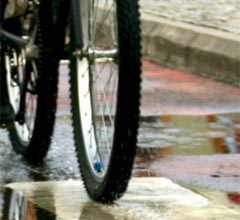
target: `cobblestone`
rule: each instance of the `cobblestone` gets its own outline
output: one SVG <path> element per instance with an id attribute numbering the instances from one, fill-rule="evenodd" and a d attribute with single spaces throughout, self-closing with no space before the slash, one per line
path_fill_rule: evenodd
<path id="1" fill-rule="evenodd" d="M 156 15 L 165 18 L 176 21 L 184 22 L 192 24 L 216 29 L 240 35 L 240 0 L 140 0 L 141 11 L 145 13 Z"/>

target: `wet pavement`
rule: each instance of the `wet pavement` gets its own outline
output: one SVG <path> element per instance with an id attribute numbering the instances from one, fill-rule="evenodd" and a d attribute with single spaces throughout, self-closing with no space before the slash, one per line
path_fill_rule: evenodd
<path id="1" fill-rule="evenodd" d="M 240 114 L 240 88 L 217 82 L 177 70 L 167 69 L 146 61 L 143 64 L 143 86 L 140 127 L 138 141 L 138 151 L 133 172 L 133 179 L 125 196 L 113 206 L 103 206 L 90 202 L 87 197 L 81 182 L 77 162 L 75 157 L 69 108 L 69 90 L 67 70 L 67 65 L 61 65 L 60 90 L 58 104 L 57 120 L 51 147 L 47 157 L 43 164 L 36 166 L 29 165 L 13 152 L 5 131 L 1 129 L 0 138 L 0 207 L 4 207 L 9 197 L 23 204 L 27 204 L 29 214 L 33 216 L 26 219 L 53 219 L 98 219 L 117 219 L 138 219 L 142 216 L 151 219 L 184 219 L 198 219 L 198 215 L 206 219 L 218 218 L 225 219 L 239 219 L 240 215 Z M 15 190 L 4 190 L 4 185 L 10 183 L 9 187 Z M 35 181 L 59 181 L 63 182 L 38 183 Z M 45 215 L 49 217 L 41 217 Z"/>
<path id="2" fill-rule="evenodd" d="M 143 86 L 142 84 L 143 91 L 141 112 L 143 116 L 150 115 L 208 115 L 224 113 L 240 113 L 240 104 L 239 87 L 217 82 L 204 77 L 200 77 L 196 75 L 185 73 L 187 72 L 162 67 L 158 65 L 148 62 L 144 62 L 143 71 L 144 71 L 143 80 Z"/>
<path id="3" fill-rule="evenodd" d="M 129 220 L 148 219 L 154 220 L 169 219 L 173 220 L 182 219 L 218 219 L 237 220 L 240 216 L 240 87 L 218 82 L 181 71 L 166 68 L 150 62 L 144 61 L 143 66 L 143 87 L 140 124 L 137 153 L 133 173 L 133 178 L 125 195 L 112 206 L 105 206 L 91 202 L 88 198 L 81 181 L 77 161 L 75 156 L 69 108 L 70 103 L 69 99 L 68 70 L 66 62 L 61 68 L 57 117 L 56 125 L 50 150 L 44 162 L 37 166 L 26 163 L 21 157 L 13 152 L 5 130 L 0 129 L 0 220 L 16 219 L 33 220 L 61 219 L 108 220 Z M 180 62 L 179 57 L 189 58 L 183 61 L 190 67 L 192 58 L 189 54 L 189 48 L 193 37 L 196 41 L 208 28 L 225 33 L 219 35 L 221 39 L 213 48 L 209 38 L 202 39 L 199 48 L 207 49 L 209 41 L 213 52 L 201 63 L 199 55 L 196 61 L 202 68 L 200 72 L 208 76 L 216 74 L 217 78 L 222 74 L 218 71 L 226 67 L 216 64 L 221 69 L 210 68 L 210 63 L 217 49 L 222 49 L 221 45 L 228 45 L 219 52 L 229 53 L 232 57 L 237 47 L 226 44 L 230 36 L 239 36 L 239 13 L 240 5 L 238 0 L 161 0 L 140 0 L 142 14 L 161 18 L 167 39 L 174 37 L 174 50 L 170 44 L 170 53 L 165 53 L 164 48 L 146 46 L 150 52 L 162 52 L 154 61 L 158 62 L 163 54 L 165 64 L 172 59 L 175 67 Z M 239 84 L 239 77 L 227 80 L 232 77 L 228 69 L 224 81 Z M 192 24 L 198 30 L 196 35 L 186 35 Z M 186 53 L 176 54 L 182 46 L 182 38 L 187 46 Z M 175 26 L 175 22 L 180 22 L 188 24 L 182 31 L 177 30 L 183 26 Z M 156 28 L 152 28 L 149 33 L 153 33 Z M 199 45 L 193 43 L 194 49 Z M 157 47 L 163 41 L 159 40 Z M 184 41 L 189 38 L 189 43 Z M 197 72 L 191 67 L 192 72 Z M 11 217 L 5 217 L 11 213 Z"/>

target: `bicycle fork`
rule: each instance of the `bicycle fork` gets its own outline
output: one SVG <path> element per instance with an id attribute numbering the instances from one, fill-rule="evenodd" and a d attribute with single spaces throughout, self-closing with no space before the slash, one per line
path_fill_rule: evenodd
<path id="1" fill-rule="evenodd" d="M 72 24 L 74 26 L 72 26 L 74 34 L 75 40 L 77 47 L 77 49 L 82 50 L 83 46 L 83 34 L 82 29 L 81 12 L 81 5 L 80 5 L 78 0 L 71 0 L 71 6 Z"/>

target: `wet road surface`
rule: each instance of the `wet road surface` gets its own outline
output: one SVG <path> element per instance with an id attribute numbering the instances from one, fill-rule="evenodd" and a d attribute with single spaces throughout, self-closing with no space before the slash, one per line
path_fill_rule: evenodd
<path id="1" fill-rule="evenodd" d="M 239 88 L 206 79 L 179 71 L 166 69 L 148 62 L 144 62 L 143 90 L 142 105 L 141 109 L 142 115 L 140 126 L 138 142 L 138 152 L 133 173 L 133 177 L 149 177 L 149 183 L 153 181 L 150 177 L 166 177 L 183 186 L 201 194 L 212 201 L 222 202 L 234 212 L 230 219 L 236 219 L 240 214 L 240 154 L 240 119 Z M 21 157 L 13 152 L 5 131 L 0 129 L 0 207 L 3 207 L 4 185 L 15 182 L 27 182 L 53 180 L 79 180 L 80 176 L 74 150 L 72 131 L 69 108 L 67 68 L 64 64 L 61 68 L 60 88 L 56 126 L 50 151 L 44 163 L 38 166 L 32 166 L 23 161 Z M 92 203 L 89 207 L 85 202 L 86 207 L 81 215 L 87 215 L 86 219 L 96 219 L 89 214 L 93 210 L 103 213 L 103 219 L 113 219 L 117 211 L 110 207 L 100 207 Z M 127 200 L 123 198 L 118 203 L 121 209 L 128 210 L 129 216 L 125 219 L 135 219 L 137 211 L 143 208 L 137 203 L 129 194 Z M 143 189 L 145 201 L 149 194 L 149 186 Z M 86 196 L 82 187 L 79 193 L 84 196 L 78 199 L 86 201 Z M 162 215 L 168 213 L 163 206 Z M 158 215 L 148 219 L 160 219 Z M 136 191 L 141 192 L 133 188 L 134 194 L 137 198 Z M 135 212 L 131 214 L 131 208 L 135 208 Z M 124 219 L 124 215 L 119 217 L 114 219 Z M 153 201 L 146 201 L 151 203 L 149 207 L 153 206 Z M 181 212 L 175 207 L 175 213 Z M 112 209 L 112 211 L 102 211 L 105 209 Z M 45 191 L 49 194 L 52 190 Z M 197 209 L 192 209 L 197 213 Z"/>

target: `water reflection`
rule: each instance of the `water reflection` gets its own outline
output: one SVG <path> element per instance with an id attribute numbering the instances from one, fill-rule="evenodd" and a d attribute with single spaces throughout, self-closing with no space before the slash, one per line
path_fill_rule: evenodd
<path id="1" fill-rule="evenodd" d="M 142 154 L 148 154 L 147 157 L 161 158 L 170 155 L 210 155 L 222 153 L 227 153 L 234 154 L 240 152 L 240 113 L 231 114 L 221 115 L 208 115 L 204 116 L 180 115 L 172 116 L 166 115 L 158 117 L 147 117 L 142 119 L 139 134 L 138 143 L 139 149 L 138 147 L 139 157 Z"/>
<path id="2" fill-rule="evenodd" d="M 29 184 L 28 186 L 24 186 L 25 188 L 30 187 L 30 189 L 21 189 L 22 186 L 18 189 L 13 190 L 12 188 L 5 188 L 4 195 L 4 202 L 3 206 L 2 217 L 0 213 L 0 220 L 45 220 L 66 219 L 93 220 L 112 220 L 116 219 L 113 214 L 108 212 L 103 205 L 89 201 L 86 196 L 83 192 L 83 189 L 79 190 L 74 188 L 81 185 L 79 184 L 70 183 L 63 187 L 57 183 L 52 185 L 45 185 Z M 75 192 L 74 195 L 67 193 L 72 190 L 76 191 Z M 77 193 L 77 198 L 72 198 L 76 195 Z M 65 187 L 68 186 L 69 188 Z"/>
<path id="3" fill-rule="evenodd" d="M 240 174 L 240 113 L 225 114 L 200 116 L 179 115 L 171 116 L 150 117 L 142 119 L 138 144 L 138 149 L 135 163 L 134 176 L 140 177 L 147 176 L 157 176 L 155 177 L 165 176 L 189 187 L 190 186 L 196 187 L 203 186 L 209 189 L 220 190 L 226 192 L 226 199 L 232 204 L 240 206 L 240 190 L 239 186 Z"/>
<path id="4" fill-rule="evenodd" d="M 44 220 L 42 219 L 51 220 L 55 220 L 56 218 L 55 214 L 54 213 L 42 208 L 38 207 L 35 202 L 34 195 L 26 197 L 22 192 L 15 191 L 9 188 L 6 188 L 4 193 L 4 197 L 3 212 L 2 220 Z"/>

